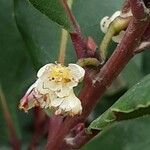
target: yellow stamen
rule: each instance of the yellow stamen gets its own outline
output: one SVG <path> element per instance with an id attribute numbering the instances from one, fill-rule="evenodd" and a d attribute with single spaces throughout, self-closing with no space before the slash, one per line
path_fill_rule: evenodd
<path id="1" fill-rule="evenodd" d="M 63 83 L 69 82 L 71 77 L 71 73 L 69 69 L 66 67 L 59 64 L 58 65 L 51 67 L 51 69 L 49 77 L 51 80 L 55 80 L 57 82 L 65 82 Z"/>

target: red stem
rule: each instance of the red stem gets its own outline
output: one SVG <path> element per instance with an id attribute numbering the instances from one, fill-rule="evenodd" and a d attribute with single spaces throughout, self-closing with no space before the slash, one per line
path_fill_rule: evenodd
<path id="1" fill-rule="evenodd" d="M 71 22 L 73 26 L 75 31 L 78 32 L 80 32 L 80 27 L 77 22 L 69 7 L 67 3 L 67 0 L 61 0 L 62 2 L 63 7 L 64 5 L 64 10 L 65 10 L 68 17 L 69 17 L 70 21 Z"/>
<path id="2" fill-rule="evenodd" d="M 74 28 L 74 31 L 69 33 L 71 34 L 70 35 L 75 49 L 76 53 L 78 59 L 86 57 L 93 57 L 93 55 L 91 55 L 91 50 L 89 50 L 89 48 L 87 46 L 87 41 L 84 37 L 81 31 L 80 27 L 77 22 L 74 16 L 69 8 L 66 0 L 62 0 L 62 3 L 64 7 L 64 9 L 66 12 Z M 94 49 L 93 51 L 94 55 L 96 51 Z"/>
<path id="3" fill-rule="evenodd" d="M 28 148 L 28 150 L 31 150 L 36 149 L 36 148 L 39 143 L 41 137 L 48 132 L 47 129 L 48 127 L 47 122 L 48 124 L 48 119 L 44 112 L 39 108 L 37 107 L 35 108 L 33 114 L 34 112 L 34 133 L 32 137 L 31 142 Z"/>
<path id="4" fill-rule="evenodd" d="M 148 24 L 147 22 L 138 22 L 134 19 L 133 19 L 130 24 L 125 36 L 121 43 L 117 48 L 111 57 L 101 70 L 97 77 L 96 83 L 93 86 L 92 82 L 88 82 L 84 87 L 81 92 L 80 97 L 81 102 L 82 100 L 83 112 L 81 116 L 77 116 L 73 118 L 69 117 L 66 118 L 61 126 L 58 131 L 54 126 L 53 130 L 54 130 L 56 135 L 59 134 L 59 138 L 58 136 L 48 136 L 50 137 L 49 142 L 47 146 L 47 149 L 52 149 L 59 150 L 63 140 L 65 136 L 69 133 L 70 129 L 74 127 L 76 125 L 81 122 L 84 122 L 86 117 L 87 117 L 95 105 L 97 101 L 104 93 L 107 88 L 117 76 L 128 62 L 133 56 L 133 52 L 135 49 L 138 42 L 140 41 L 142 34 L 145 30 Z M 57 141 L 56 143 L 51 141 Z"/>
<path id="5" fill-rule="evenodd" d="M 74 32 L 70 33 L 71 38 L 76 51 L 77 57 L 79 58 L 83 58 L 85 55 L 86 45 L 83 35 L 82 35 L 80 27 L 77 22 L 74 16 L 69 8 L 69 7 L 66 0 L 62 0 L 62 3 L 64 7 L 64 9 L 66 12 L 70 20 L 70 21 L 72 24 L 74 28 Z M 84 52 L 83 50 L 84 48 Z"/>
<path id="6" fill-rule="evenodd" d="M 84 38 L 81 34 L 77 33 L 70 33 L 71 38 L 75 49 L 76 50 L 76 54 L 78 59 L 83 58 L 86 56 L 86 48 L 87 50 L 86 45 Z"/>
<path id="7" fill-rule="evenodd" d="M 69 138 L 71 139 L 67 138 L 65 139 L 65 143 L 63 145 L 62 150 L 79 149 L 82 145 L 84 145 L 86 143 L 98 133 L 98 131 L 96 130 L 91 133 L 93 134 L 88 134 L 86 133 L 86 129 L 84 129 L 73 138 Z"/>
<path id="8" fill-rule="evenodd" d="M 51 129 L 50 127 L 48 142 L 47 146 L 47 150 L 52 149 L 58 150 L 62 150 L 63 144 L 64 146 L 64 141 L 65 137 L 69 134 L 70 130 L 78 124 L 84 122 L 87 117 L 91 111 L 95 106 L 99 98 L 101 98 L 104 93 L 109 86 L 110 86 L 112 82 L 119 74 L 125 66 L 134 55 L 134 51 L 136 48 L 141 39 L 144 32 L 148 26 L 149 22 L 149 19 L 147 19 L 143 20 L 143 16 L 145 19 L 145 15 L 146 14 L 142 15 L 143 9 L 141 6 L 137 7 L 138 6 L 133 5 L 133 3 L 137 4 L 138 0 L 130 0 L 131 9 L 133 10 L 133 14 L 136 14 L 131 21 L 128 28 L 127 27 L 126 33 L 122 41 L 118 46 L 110 58 L 102 68 L 95 78 L 93 77 L 89 78 L 89 71 L 86 72 L 85 82 L 85 86 L 83 88 L 80 94 L 80 99 L 82 103 L 83 111 L 83 112 L 80 116 L 70 117 L 66 117 L 62 123 L 62 118 L 58 116 L 56 116 L 52 119 L 56 119 L 55 121 L 50 123 Z M 88 141 L 90 139 L 88 138 L 83 138 L 83 139 L 78 146 L 78 148 Z M 135 12 L 135 11 L 139 13 L 139 17 Z M 54 123 L 61 122 L 59 125 Z M 84 51 L 84 49 L 81 50 Z"/>

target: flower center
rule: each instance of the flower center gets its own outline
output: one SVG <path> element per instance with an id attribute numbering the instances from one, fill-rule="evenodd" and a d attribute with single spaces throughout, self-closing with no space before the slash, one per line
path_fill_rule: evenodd
<path id="1" fill-rule="evenodd" d="M 50 72 L 49 77 L 51 80 L 55 80 L 55 82 L 64 82 L 62 83 L 70 82 L 71 75 L 70 70 L 66 67 L 59 64 L 56 66 L 51 67 L 51 71 Z"/>

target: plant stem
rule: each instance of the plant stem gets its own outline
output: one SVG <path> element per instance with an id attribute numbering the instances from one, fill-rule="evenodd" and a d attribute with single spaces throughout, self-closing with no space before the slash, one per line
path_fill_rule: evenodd
<path id="1" fill-rule="evenodd" d="M 124 37 L 121 43 L 114 52 L 110 58 L 107 62 L 102 68 L 100 72 L 97 76 L 94 82 L 86 82 L 86 84 L 82 90 L 80 94 L 80 99 L 82 102 L 83 112 L 81 116 L 77 116 L 72 118 L 71 117 L 67 117 L 64 121 L 59 130 L 55 130 L 55 126 L 53 129 L 56 131 L 55 135 L 59 134 L 59 137 L 53 136 L 55 137 L 50 137 L 54 140 L 49 140 L 49 145 L 48 143 L 47 147 L 52 149 L 59 150 L 63 140 L 70 130 L 72 128 L 76 125 L 81 122 L 84 122 L 86 118 L 96 104 L 97 100 L 101 97 L 112 82 L 118 75 L 128 62 L 133 56 L 133 52 L 135 49 L 137 44 L 140 40 L 142 36 L 142 34 L 146 28 L 148 24 L 146 20 L 146 22 L 138 22 L 134 19 L 133 19 L 130 24 Z M 51 141 L 57 141 L 56 143 Z"/>
<path id="2" fill-rule="evenodd" d="M 28 150 L 31 150 L 36 149 L 36 148 L 39 143 L 42 136 L 46 133 L 47 133 L 47 131 L 48 125 L 47 127 L 48 120 L 47 116 L 45 114 L 40 108 L 36 107 L 35 109 L 34 107 L 34 113 L 33 111 L 34 115 L 34 132 L 30 143 L 28 147 Z"/>
<path id="3" fill-rule="evenodd" d="M 85 58 L 86 54 L 87 47 L 86 46 L 85 40 L 81 34 L 82 33 L 70 33 L 71 39 L 75 49 L 76 50 L 76 54 L 78 59 L 83 58 Z"/>
<path id="4" fill-rule="evenodd" d="M 75 18 L 70 9 L 68 5 L 67 0 L 62 0 L 62 3 L 67 14 L 70 20 L 70 21 L 72 24 L 76 32 L 80 32 L 80 28 Z"/>
<path id="5" fill-rule="evenodd" d="M 61 33 L 61 37 L 60 48 L 59 52 L 58 61 L 59 63 L 64 64 L 65 62 L 65 57 L 67 44 L 68 38 L 68 32 L 66 30 L 62 29 Z"/>
<path id="6" fill-rule="evenodd" d="M 95 130 L 92 134 L 87 134 L 87 133 L 86 129 L 83 129 L 78 135 L 73 138 L 68 139 L 66 142 L 67 145 L 64 144 L 62 148 L 63 150 L 78 149 L 79 149 L 79 147 L 83 145 L 92 138 L 99 132 Z"/>
<path id="7" fill-rule="evenodd" d="M 145 31 L 149 24 L 149 19 L 144 19 L 145 15 L 140 13 L 139 16 L 134 16 L 131 20 L 127 29 L 124 37 L 121 42 L 113 53 L 112 55 L 106 63 L 101 69 L 99 73 L 94 77 L 90 75 L 90 70 L 86 68 L 85 84 L 82 90 L 81 91 L 79 99 L 80 99 L 82 103 L 83 111 L 81 115 L 80 116 L 68 117 L 62 119 L 62 117 L 58 116 L 54 116 L 52 119 L 56 120 L 54 122 L 50 122 L 50 126 L 49 135 L 47 146 L 47 150 L 53 149 L 58 150 L 62 150 L 63 144 L 64 146 L 64 141 L 65 137 L 69 134 L 70 130 L 78 124 L 84 122 L 91 111 L 95 106 L 98 100 L 102 97 L 104 93 L 111 84 L 112 82 L 119 74 L 125 66 L 134 55 L 134 51 L 141 40 L 142 37 Z M 130 0 L 130 5 L 134 15 L 137 12 L 142 12 L 144 13 L 143 8 L 143 7 L 135 5 L 140 0 Z M 83 141 L 78 145 L 78 149 L 90 139 L 85 137 Z M 64 150 L 68 149 L 69 148 L 65 147 Z M 81 42 L 81 48 L 82 46 L 83 42 L 82 44 Z"/>
<path id="8" fill-rule="evenodd" d="M 100 51 L 102 54 L 104 61 L 106 59 L 107 53 L 107 49 L 110 42 L 115 33 L 115 29 L 114 31 L 113 26 L 110 26 L 110 27 L 104 37 L 100 45 Z"/>
<path id="9" fill-rule="evenodd" d="M 113 36 L 121 31 L 126 29 L 127 28 L 129 23 L 131 19 L 131 17 L 124 18 L 118 17 L 110 24 L 110 25 L 107 32 L 106 33 L 100 45 L 100 53 L 102 53 L 102 56 L 104 60 L 106 59 L 107 55 L 107 49 L 110 42 Z"/>
<path id="10" fill-rule="evenodd" d="M 59 63 L 64 64 L 65 62 L 65 57 L 67 45 L 68 39 L 68 32 L 64 29 L 62 29 L 61 34 L 60 48 L 59 52 L 58 61 Z M 69 0 L 71 1 L 68 1 L 69 8 L 71 9 L 73 2 L 73 0 Z"/>
<path id="11" fill-rule="evenodd" d="M 65 10 L 67 14 L 70 19 L 70 21 L 72 24 L 74 28 L 74 31 L 71 33 L 70 34 L 72 41 L 74 47 L 76 52 L 77 56 L 78 59 L 87 57 L 88 50 L 86 42 L 86 40 L 83 35 L 81 31 L 80 27 L 77 22 L 68 5 L 66 1 L 67 0 L 62 0 L 63 5 Z"/>

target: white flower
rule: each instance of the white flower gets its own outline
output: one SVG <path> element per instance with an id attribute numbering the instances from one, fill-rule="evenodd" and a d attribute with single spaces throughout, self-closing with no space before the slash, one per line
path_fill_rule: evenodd
<path id="1" fill-rule="evenodd" d="M 49 63 L 51 64 L 47 64 L 40 69 L 37 74 L 38 79 L 37 80 L 29 89 L 26 93 L 24 97 L 22 99 L 20 103 L 20 108 L 25 110 L 26 111 L 33 107 L 38 106 L 42 108 L 48 109 L 52 109 L 54 110 L 56 115 L 61 114 L 68 114 L 72 116 L 73 116 L 82 112 L 82 108 L 80 100 L 76 97 L 73 91 L 73 87 L 77 86 L 79 82 L 83 79 L 85 72 L 83 68 L 75 64 L 69 64 L 68 67 L 64 66 L 60 64 L 55 64 Z"/>
<path id="2" fill-rule="evenodd" d="M 83 68 L 75 64 L 69 64 L 69 66 L 67 67 L 63 66 L 60 64 L 48 64 L 44 66 L 38 71 L 37 75 L 40 81 L 38 84 L 38 91 L 43 94 L 45 94 L 45 92 L 51 91 L 55 92 L 56 95 L 60 97 L 64 97 L 69 95 L 70 91 L 73 87 L 77 86 L 79 81 L 83 79 L 84 75 L 85 72 Z M 43 90 L 44 88 L 44 92 Z"/>
<path id="3" fill-rule="evenodd" d="M 107 32 L 110 25 L 116 18 L 120 16 L 122 18 L 127 18 L 132 16 L 132 14 L 131 10 L 126 13 L 122 13 L 121 11 L 116 11 L 111 17 L 107 16 L 106 16 L 103 18 L 102 19 L 100 23 L 100 28 L 103 33 L 106 33 Z M 112 37 L 112 40 L 117 43 L 120 43 L 125 33 L 125 31 L 123 30 L 121 31 L 116 35 Z"/>

